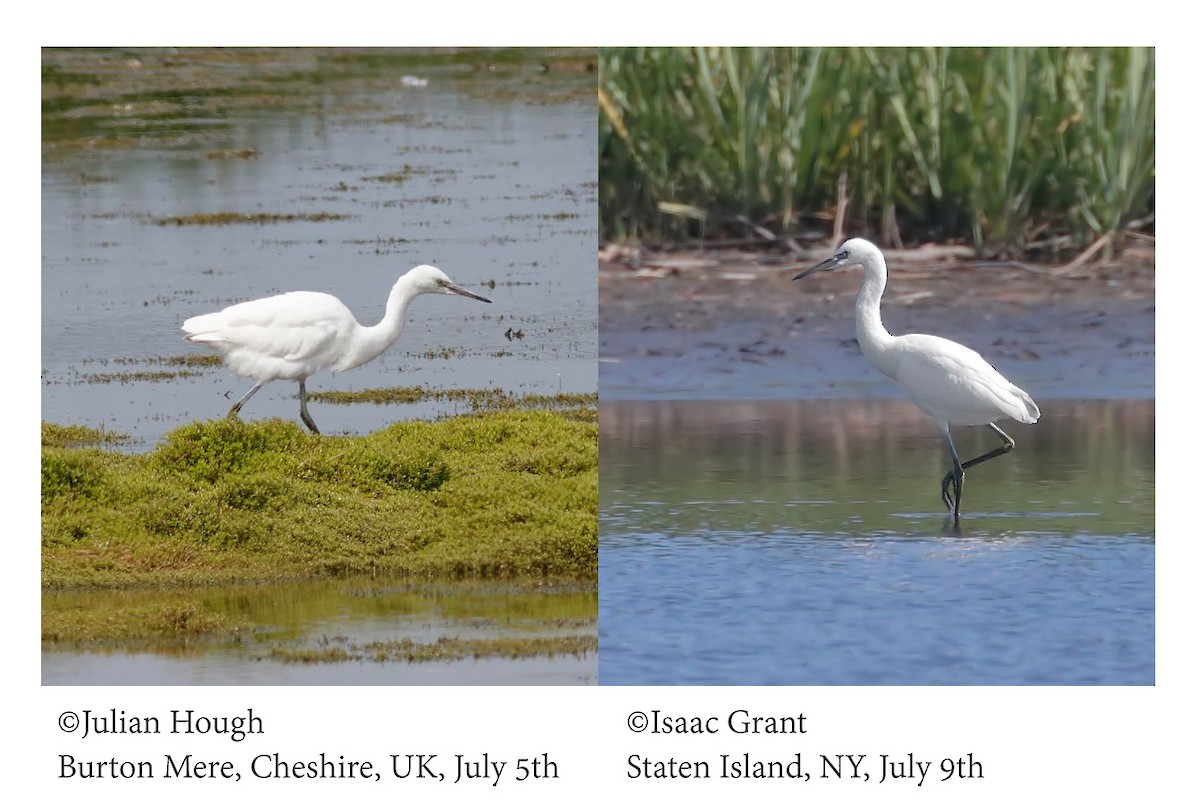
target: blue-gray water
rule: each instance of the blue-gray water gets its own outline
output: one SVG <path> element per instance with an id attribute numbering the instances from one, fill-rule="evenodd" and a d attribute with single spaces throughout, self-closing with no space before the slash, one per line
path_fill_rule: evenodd
<path id="1" fill-rule="evenodd" d="M 165 432 L 195 420 L 219 417 L 254 383 L 215 366 L 179 366 L 170 360 L 214 352 L 182 342 L 181 322 L 237 302 L 291 290 L 312 290 L 335 294 L 365 324 L 377 323 L 396 278 L 418 263 L 435 263 L 461 285 L 494 301 L 489 305 L 453 296 L 425 296 L 414 301 L 401 339 L 375 361 L 341 375 L 320 371 L 306 383 L 309 393 L 417 385 L 427 388 L 499 388 L 514 394 L 596 391 L 596 141 L 595 78 L 584 71 L 544 69 L 542 61 L 558 66 L 554 53 L 518 52 L 489 69 L 490 53 L 276 49 L 159 51 L 48 50 L 43 53 L 42 287 L 42 420 L 99 427 L 135 436 L 137 449 L 151 449 Z M 314 400 L 309 409 L 324 433 L 372 432 L 398 420 L 470 412 L 455 402 L 335 405 Z M 245 405 L 242 417 L 299 419 L 296 383 L 276 381 Z M 195 226 L 188 215 L 259 214 L 264 222 Z"/>
<path id="2" fill-rule="evenodd" d="M 564 657 L 540 657 L 516 660 L 506 658 L 470 659 L 453 663 L 431 662 L 410 664 L 363 661 L 344 663 L 281 663 L 232 659 L 228 655 L 213 653 L 186 658 L 131 652 L 55 652 L 42 654 L 42 681 L 44 685 L 300 685 L 304 686 L 327 685 L 486 685 L 490 686 L 595 685 L 595 654 L 586 658 Z"/>
<path id="3" fill-rule="evenodd" d="M 1154 401 L 1049 402 L 1036 427 L 1010 426 L 1017 450 L 967 473 L 961 528 L 951 528 L 937 495 L 948 460 L 932 423 L 905 401 L 604 402 L 601 409 L 600 682 L 610 684 L 1154 684 Z M 976 455 L 994 446 L 986 430 L 956 431 L 960 455 Z"/>

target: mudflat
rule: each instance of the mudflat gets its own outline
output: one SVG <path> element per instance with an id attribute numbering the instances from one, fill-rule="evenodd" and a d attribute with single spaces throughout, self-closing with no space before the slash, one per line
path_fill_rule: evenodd
<path id="1" fill-rule="evenodd" d="M 793 281 L 799 272 L 829 255 L 828 248 L 795 255 L 728 247 L 656 250 L 609 246 L 600 252 L 600 384 L 604 398 L 836 398 L 861 395 L 892 395 L 889 382 L 860 357 L 854 331 L 854 300 L 862 275 L 856 267 Z M 1055 265 L 976 261 L 968 248 L 940 246 L 888 252 L 889 282 L 883 301 L 883 321 L 893 334 L 919 332 L 951 338 L 977 350 L 1007 376 L 1038 397 L 1075 398 L 1152 398 L 1154 394 L 1154 247 L 1149 243 L 1127 248 L 1111 261 Z"/>

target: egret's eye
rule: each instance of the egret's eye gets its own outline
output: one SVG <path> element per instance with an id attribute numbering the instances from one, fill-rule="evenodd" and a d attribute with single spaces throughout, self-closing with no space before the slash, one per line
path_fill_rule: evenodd
<path id="1" fill-rule="evenodd" d="M 443 287 L 446 286 L 447 282 L 441 279 L 437 279 L 436 282 L 438 285 Z"/>
<path id="2" fill-rule="evenodd" d="M 849 256 L 849 251 L 843 251 L 835 255 L 836 260 L 846 260 Z"/>

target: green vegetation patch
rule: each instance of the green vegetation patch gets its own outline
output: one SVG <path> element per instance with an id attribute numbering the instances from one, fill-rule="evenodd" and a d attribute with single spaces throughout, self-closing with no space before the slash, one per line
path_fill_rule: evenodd
<path id="1" fill-rule="evenodd" d="M 205 153 L 205 157 L 210 160 L 217 159 L 257 159 L 261 154 L 256 148 L 242 148 L 244 149 L 232 150 L 210 151 Z"/>
<path id="2" fill-rule="evenodd" d="M 125 445 L 134 441 L 133 437 L 127 434 L 79 425 L 61 425 L 44 422 L 41 426 L 41 445 L 54 447 L 83 446 L 110 446 Z"/>
<path id="3" fill-rule="evenodd" d="M 159 370 L 155 371 L 129 371 L 110 373 L 92 373 L 80 375 L 80 380 L 89 384 L 110 384 L 114 383 L 127 384 L 138 382 L 166 382 L 195 377 L 202 375 L 200 371 L 192 370 Z"/>
<path id="4" fill-rule="evenodd" d="M 175 649 L 200 641 L 210 641 L 217 638 L 227 639 L 247 628 L 246 621 L 227 613 L 208 609 L 193 601 L 146 601 L 141 603 L 97 608 L 87 607 L 55 606 L 43 609 L 42 638 L 45 643 L 61 647 L 106 646 L 118 644 L 127 647 L 151 644 L 160 650 Z"/>
<path id="5" fill-rule="evenodd" d="M 576 101 L 595 95 L 595 49 L 526 49 L 336 49 L 324 48 L 198 48 L 42 49 L 42 140 L 45 153 L 83 149 L 159 149 L 206 159 L 253 159 L 259 154 L 252 148 L 243 148 L 232 120 L 247 113 L 328 114 L 332 104 L 343 115 L 353 103 L 373 116 L 390 112 L 384 123 L 410 125 L 414 115 L 397 115 L 391 102 L 370 103 L 359 100 L 366 85 L 379 92 L 412 91 L 403 85 L 408 72 L 427 79 L 433 88 L 451 83 L 469 90 L 473 87 L 499 95 L 517 93 L 522 102 Z"/>
<path id="6" fill-rule="evenodd" d="M 785 231 L 801 230 L 815 220 L 827 227 L 842 203 L 855 231 L 893 242 L 955 238 L 970 242 L 983 254 L 1019 254 L 1032 247 L 1077 250 L 1099 240 L 1109 243 L 1126 228 L 1153 230 L 1155 174 L 1155 51 L 1146 47 L 930 48 L 702 48 L 603 48 L 600 61 L 599 202 L 604 236 L 617 239 L 648 237 L 668 240 L 712 233 L 743 215 Z"/>
<path id="7" fill-rule="evenodd" d="M 595 421 L 599 393 L 517 394 L 497 388 L 476 389 L 410 387 L 377 388 L 354 391 L 323 391 L 309 394 L 311 399 L 334 404 L 370 403 L 375 404 L 410 404 L 425 401 L 460 403 L 466 406 L 470 412 L 484 412 L 508 410 L 551 410 L 576 420 Z"/>
<path id="8" fill-rule="evenodd" d="M 546 410 L 509 410 L 432 422 L 406 422 L 363 437 L 332 438 L 309 435 L 291 422 L 223 420 L 193 423 L 170 433 L 163 444 L 149 454 L 127 455 L 93 448 L 75 449 L 54 427 L 42 454 L 42 526 L 44 589 L 212 584 L 294 578 L 394 575 L 435 578 L 595 578 L 597 558 L 597 423 Z"/>
<path id="9" fill-rule="evenodd" d="M 220 355 L 214 354 L 186 353 L 181 355 L 140 357 L 122 357 L 114 358 L 113 362 L 117 364 L 135 364 L 184 366 L 189 368 L 200 367 L 218 367 L 222 365 L 223 359 Z"/>
<path id="10" fill-rule="evenodd" d="M 291 663 L 343 662 L 348 661 L 399 662 L 450 662 L 468 659 L 501 658 L 510 660 L 527 658 L 571 656 L 581 658 L 596 652 L 598 648 L 598 637 L 594 635 L 561 635 L 545 637 L 507 637 L 472 639 L 453 637 L 442 637 L 433 642 L 419 642 L 408 638 L 357 644 L 339 644 L 335 642 L 312 648 L 275 647 L 269 653 L 276 660 Z"/>
<path id="11" fill-rule="evenodd" d="M 442 179 L 454 175 L 457 171 L 445 168 L 437 169 L 429 167 L 416 167 L 406 164 L 399 171 L 378 175 L 362 177 L 364 181 L 370 181 L 388 183 L 403 183 L 415 175 L 432 176 Z"/>
<path id="12" fill-rule="evenodd" d="M 346 215 L 329 212 L 303 214 L 218 212 L 154 218 L 154 222 L 161 226 L 254 224 L 259 225 L 284 222 L 315 222 L 341 220 L 346 219 Z"/>

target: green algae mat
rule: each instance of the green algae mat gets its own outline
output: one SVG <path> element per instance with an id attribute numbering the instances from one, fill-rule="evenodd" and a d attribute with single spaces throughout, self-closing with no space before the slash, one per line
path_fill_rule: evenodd
<path id="1" fill-rule="evenodd" d="M 171 432 L 152 453 L 127 455 L 73 427 L 42 424 L 42 581 L 44 590 L 152 586 L 194 586 L 323 577 L 386 576 L 432 579 L 568 580 L 594 582 L 597 569 L 597 426 L 593 417 L 534 410 L 513 410 L 424 422 L 405 422 L 363 437 L 313 437 L 293 423 L 275 419 L 248 423 L 225 420 L 193 423 Z"/>

